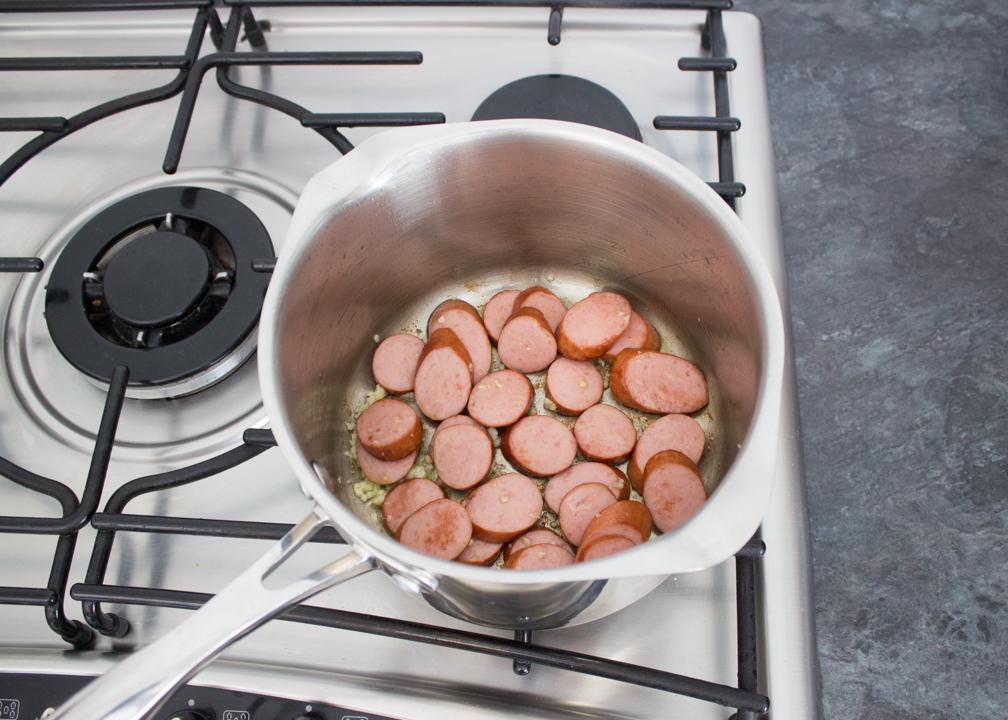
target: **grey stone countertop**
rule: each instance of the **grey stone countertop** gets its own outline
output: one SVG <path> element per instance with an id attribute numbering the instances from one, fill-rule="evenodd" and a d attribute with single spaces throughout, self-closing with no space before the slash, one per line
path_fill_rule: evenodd
<path id="1" fill-rule="evenodd" d="M 762 20 L 789 278 L 813 545 L 816 611 L 826 719 L 1008 718 L 1008 188 L 1008 3 L 1003 0 L 737 0 L 735 8 L 756 13 Z"/>

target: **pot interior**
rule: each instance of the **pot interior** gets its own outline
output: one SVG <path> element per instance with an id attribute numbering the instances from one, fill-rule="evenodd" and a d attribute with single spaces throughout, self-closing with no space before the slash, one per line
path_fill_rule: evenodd
<path id="1" fill-rule="evenodd" d="M 352 418 L 376 389 L 369 365 L 377 338 L 400 332 L 424 333 L 429 312 L 446 298 L 461 298 L 480 308 L 497 290 L 538 284 L 548 287 L 569 304 L 601 288 L 623 292 L 663 338 L 663 348 L 690 359 L 704 371 L 710 387 L 710 405 L 696 416 L 707 432 L 707 445 L 700 467 L 709 492 L 714 491 L 743 441 L 753 419 L 763 366 L 763 328 L 750 276 L 722 226 L 665 172 L 627 157 L 617 146 L 513 134 L 467 137 L 414 151 L 373 177 L 360 193 L 327 211 L 305 251 L 299 254 L 278 314 L 275 357 L 281 400 L 303 455 L 324 465 L 334 494 L 358 516 L 383 533 L 378 509 L 362 500 L 361 475 L 353 459 Z M 429 441 L 433 424 L 425 423 L 424 450 Z M 498 451 L 496 472 L 507 466 Z M 537 391 L 537 411 L 541 411 L 542 389 Z"/>

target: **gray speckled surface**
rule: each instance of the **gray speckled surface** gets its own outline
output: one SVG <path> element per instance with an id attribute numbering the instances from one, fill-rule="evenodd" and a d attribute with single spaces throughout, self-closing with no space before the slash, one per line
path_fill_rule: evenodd
<path id="1" fill-rule="evenodd" d="M 1002 0 L 837 0 L 817 2 L 740 0 L 736 6 L 762 17 L 789 274 L 807 471 L 824 707 L 826 718 L 1002 718 L 1008 716 L 1008 219 L 1008 4 Z"/>

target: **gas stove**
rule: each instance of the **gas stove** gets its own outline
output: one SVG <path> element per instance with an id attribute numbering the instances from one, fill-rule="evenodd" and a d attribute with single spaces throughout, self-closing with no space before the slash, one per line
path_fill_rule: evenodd
<path id="1" fill-rule="evenodd" d="M 500 117 L 552 117 L 600 125 L 660 149 L 702 176 L 736 209 L 774 273 L 785 309 L 787 300 L 759 23 L 724 0 L 620 0 L 393 3 L 346 0 L 211 3 L 197 0 L 15 0 L 0 3 L 0 97 L 4 97 L 0 132 L 0 297 L 4 336 L 0 401 L 0 532 L 0 719 L 37 718 L 128 651 L 156 639 L 243 569 L 310 507 L 291 490 L 295 481 L 273 443 L 258 392 L 254 350 L 259 305 L 300 189 L 309 177 L 382 127 Z M 177 693 L 156 717 L 227 720 L 505 718 L 750 718 L 808 719 L 820 716 L 805 499 L 793 367 L 788 363 L 774 492 L 761 532 L 730 562 L 703 572 L 674 577 L 621 613 L 576 627 L 513 635 L 448 619 L 375 573 L 320 595 L 236 644 Z M 290 563 L 295 573 L 343 551 L 335 534 L 322 534 Z M 179 252 L 158 252 L 168 240 Z"/>

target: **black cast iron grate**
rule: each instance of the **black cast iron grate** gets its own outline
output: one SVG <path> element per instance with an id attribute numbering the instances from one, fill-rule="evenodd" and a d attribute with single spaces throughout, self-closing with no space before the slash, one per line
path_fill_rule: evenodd
<path id="1" fill-rule="evenodd" d="M 277 94 L 242 85 L 229 78 L 229 67 L 244 65 L 358 65 L 423 63 L 421 52 L 271 52 L 265 49 L 268 24 L 255 19 L 253 7 L 293 5 L 411 5 L 548 7 L 547 42 L 560 44 L 564 7 L 703 9 L 707 14 L 701 41 L 710 56 L 680 58 L 679 70 L 712 72 L 716 114 L 708 117 L 657 116 L 652 121 L 657 130 L 711 131 L 716 134 L 719 178 L 709 183 L 731 206 L 746 190 L 734 177 L 731 133 L 739 129 L 740 121 L 730 115 L 727 75 L 737 64 L 727 54 L 722 11 L 732 8 L 732 0 L 331 0 L 225 0 L 229 19 L 222 23 L 214 0 L 0 0 L 0 12 L 36 12 L 168 9 L 194 8 L 195 17 L 184 53 L 176 56 L 0 58 L 0 71 L 118 69 L 176 69 L 178 74 L 167 84 L 112 100 L 70 117 L 0 117 L 0 131 L 40 131 L 37 135 L 0 164 L 0 185 L 35 155 L 77 130 L 113 114 L 182 94 L 162 168 L 169 175 L 177 170 L 202 79 L 213 68 L 218 86 L 227 94 L 281 111 L 324 137 L 344 155 L 354 147 L 338 128 L 414 125 L 445 122 L 444 114 L 431 112 L 332 114 L 312 112 Z M 97 512 L 129 376 L 129 367 L 119 365 L 110 372 L 111 381 L 81 499 L 61 482 L 39 476 L 0 457 L 0 476 L 60 502 L 61 518 L 0 517 L 0 532 L 58 535 L 48 582 L 44 588 L 0 587 L 0 604 L 44 606 L 47 624 L 70 644 L 82 649 L 94 644 L 94 630 L 118 638 L 130 632 L 127 620 L 102 609 L 101 602 L 196 609 L 211 597 L 206 593 L 105 584 L 105 575 L 116 532 L 143 532 L 277 540 L 291 528 L 284 524 L 126 514 L 126 505 L 138 496 L 206 479 L 255 457 L 276 444 L 269 430 L 248 429 L 240 446 L 195 465 L 133 480 L 116 490 L 102 512 Z M 768 711 L 769 700 L 757 691 L 756 569 L 765 548 L 758 535 L 736 554 L 738 687 L 729 686 L 533 643 L 531 631 L 516 632 L 514 640 L 359 613 L 308 606 L 293 608 L 280 619 L 398 638 L 513 659 L 514 672 L 523 676 L 536 663 L 684 695 L 737 709 L 738 720 L 755 718 Z M 88 626 L 64 616 L 66 585 L 78 530 L 89 522 L 98 531 L 84 583 L 74 585 L 69 596 L 81 602 Z M 44 269 L 39 257 L 0 258 L 1 272 L 38 272 Z M 276 259 L 265 257 L 251 261 L 254 271 L 271 272 Z M 335 531 L 318 532 L 312 542 L 342 543 Z M 217 51 L 200 56 L 200 48 L 207 33 Z M 242 31 L 253 49 L 243 52 L 235 50 Z"/>

